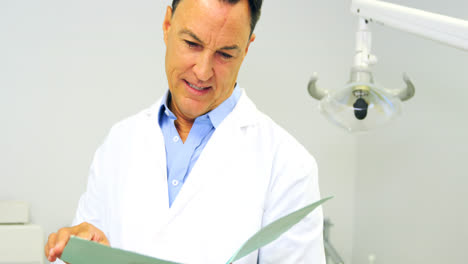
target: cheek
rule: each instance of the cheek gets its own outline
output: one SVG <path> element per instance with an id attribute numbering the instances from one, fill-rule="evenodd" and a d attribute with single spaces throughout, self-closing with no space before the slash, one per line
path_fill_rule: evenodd
<path id="1" fill-rule="evenodd" d="M 225 63 L 223 64 L 218 64 L 215 71 L 216 73 L 217 81 L 222 83 L 222 84 L 230 86 L 234 82 L 236 81 L 237 75 L 240 67 L 240 63 Z"/>
<path id="2" fill-rule="evenodd" d="M 196 60 L 196 57 L 192 54 L 185 52 L 180 51 L 180 49 L 173 49 L 170 54 L 171 56 L 171 62 L 170 64 L 173 69 L 174 70 L 180 73 L 182 73 L 188 71 L 193 65 Z"/>

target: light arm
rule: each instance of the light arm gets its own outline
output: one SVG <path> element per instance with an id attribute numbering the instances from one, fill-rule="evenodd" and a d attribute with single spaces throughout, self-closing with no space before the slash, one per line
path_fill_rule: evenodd
<path id="1" fill-rule="evenodd" d="M 451 17 L 394 4 L 384 2 L 376 0 L 353 0 L 351 6 L 351 12 L 365 19 L 411 33 L 452 46 L 463 50 L 468 51 L 468 21 Z"/>

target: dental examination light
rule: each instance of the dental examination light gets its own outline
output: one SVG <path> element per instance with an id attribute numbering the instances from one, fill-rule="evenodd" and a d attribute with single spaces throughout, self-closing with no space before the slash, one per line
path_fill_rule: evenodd
<path id="1" fill-rule="evenodd" d="M 343 88 L 336 91 L 332 91 L 318 87 L 316 83 L 318 79 L 315 72 L 308 83 L 308 92 L 314 98 L 320 100 L 319 109 L 329 120 L 351 132 L 366 131 L 384 125 L 399 115 L 401 111 L 401 102 L 413 98 L 415 91 L 414 86 L 406 74 L 402 77 L 407 87 L 396 89 L 387 89 L 375 84 L 370 66 L 377 62 L 376 56 L 371 53 L 371 33 L 368 24 L 372 22 L 402 30 L 464 50 L 468 52 L 468 21 L 463 20 L 376 0 L 353 0 L 351 6 L 351 12 L 359 17 L 358 30 L 356 36 L 356 47 L 353 67 L 351 67 L 350 80 Z"/>

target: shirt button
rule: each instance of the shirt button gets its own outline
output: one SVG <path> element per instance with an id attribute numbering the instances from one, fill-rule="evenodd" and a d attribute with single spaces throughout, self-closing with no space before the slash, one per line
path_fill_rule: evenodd
<path id="1" fill-rule="evenodd" d="M 177 180 L 172 180 L 172 184 L 173 186 L 177 186 L 179 183 L 179 181 Z"/>
<path id="2" fill-rule="evenodd" d="M 173 138 L 173 142 L 178 142 L 179 138 L 178 136 L 174 136 Z"/>

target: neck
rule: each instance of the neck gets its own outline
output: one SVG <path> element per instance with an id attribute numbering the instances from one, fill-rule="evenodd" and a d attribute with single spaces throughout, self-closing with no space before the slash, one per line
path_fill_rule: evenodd
<path id="1" fill-rule="evenodd" d="M 179 117 L 178 116 L 174 123 L 177 130 L 182 141 L 185 143 L 186 140 L 188 136 L 194 122 L 194 120 L 187 120 L 183 118 Z"/>
<path id="2" fill-rule="evenodd" d="M 170 109 L 174 114 L 177 118 L 174 123 L 177 130 L 180 138 L 185 143 L 186 140 L 193 125 L 195 119 L 191 119 L 186 117 L 178 111 L 177 106 L 176 108 L 171 97 L 169 97 L 169 101 L 168 104 Z"/>

